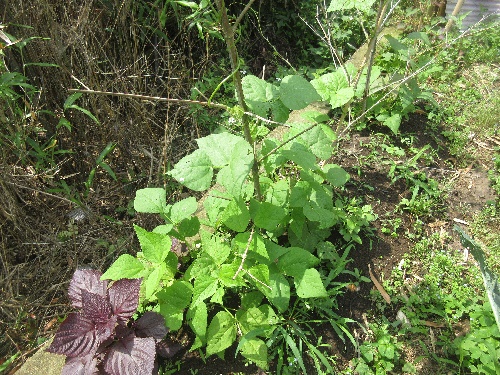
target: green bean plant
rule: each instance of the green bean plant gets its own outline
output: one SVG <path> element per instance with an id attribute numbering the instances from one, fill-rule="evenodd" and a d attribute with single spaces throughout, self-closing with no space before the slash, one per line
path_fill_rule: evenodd
<path id="1" fill-rule="evenodd" d="M 363 205 L 361 198 L 349 199 L 342 193 L 350 175 L 339 165 L 329 161 L 334 153 L 338 135 L 332 128 L 335 123 L 345 132 L 355 121 L 340 125 L 356 103 L 368 103 L 365 114 L 378 104 L 368 101 L 377 92 L 394 92 L 394 86 L 404 84 L 404 78 L 396 83 L 377 66 L 365 68 L 346 63 L 309 81 L 301 75 L 287 75 L 278 82 L 271 83 L 252 75 L 241 76 L 241 64 L 234 36 L 240 21 L 253 1 L 236 17 L 229 17 L 223 0 L 213 2 L 176 2 L 195 9 L 197 18 L 209 13 L 212 20 L 215 15 L 228 51 L 237 103 L 234 107 L 217 104 L 217 108 L 226 109 L 226 126 L 219 132 L 197 139 L 197 149 L 180 160 L 167 174 L 186 188 L 204 195 L 199 201 L 193 196 L 172 204 L 168 203 L 164 188 L 145 188 L 137 191 L 133 206 L 137 212 L 159 215 L 164 222 L 150 231 L 135 225 L 135 231 L 142 250 L 135 256 L 125 254 L 120 256 L 103 275 L 102 279 L 142 278 L 139 312 L 151 310 L 160 312 L 171 332 L 188 326 L 195 336 L 190 350 L 198 350 L 205 356 L 217 355 L 223 358 L 225 350 L 236 344 L 236 353 L 266 370 L 274 359 L 279 373 L 291 362 L 304 374 L 312 363 L 316 373 L 333 373 L 332 361 L 322 349 L 321 340 L 311 328 L 315 323 L 328 322 L 340 337 L 355 342 L 348 328 L 350 320 L 337 315 L 337 299 L 346 289 L 347 284 L 337 280 L 340 274 L 351 275 L 356 283 L 367 280 L 357 272 L 347 271 L 349 249 L 362 242 L 361 232 L 376 218 L 369 205 Z M 327 102 L 332 109 L 342 109 L 342 117 L 331 120 L 329 116 L 307 107 L 318 101 Z M 348 8 L 371 9 L 374 0 L 347 3 Z M 388 2 L 382 2 L 378 11 L 379 26 L 387 15 Z M 302 111 L 298 120 L 289 120 L 290 111 Z M 399 123 L 391 120 L 387 125 L 396 133 Z M 337 11 L 336 2 L 331 2 L 330 11 Z M 269 128 L 281 124 L 275 132 Z"/>

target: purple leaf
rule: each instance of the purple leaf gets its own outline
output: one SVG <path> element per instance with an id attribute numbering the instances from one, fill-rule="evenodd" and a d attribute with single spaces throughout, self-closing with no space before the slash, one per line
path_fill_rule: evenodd
<path id="1" fill-rule="evenodd" d="M 161 341 L 156 344 L 157 353 L 163 358 L 164 358 L 168 359 L 173 357 L 181 349 L 181 345 L 167 338 L 167 339 Z"/>
<path id="2" fill-rule="evenodd" d="M 92 353 L 83 357 L 67 357 L 65 364 L 62 370 L 61 375 L 97 375 L 99 372 L 97 366 L 97 359 Z"/>
<path id="3" fill-rule="evenodd" d="M 115 343 L 104 359 L 104 368 L 105 372 L 111 375 L 148 375 L 152 374 L 156 355 L 155 340 L 152 338 L 140 338 L 130 335 L 125 338 Z"/>
<path id="4" fill-rule="evenodd" d="M 108 291 L 109 295 L 109 299 L 114 314 L 116 315 L 119 322 L 127 322 L 136 311 L 138 306 L 139 292 L 142 279 L 122 279 L 114 282 Z"/>
<path id="5" fill-rule="evenodd" d="M 95 324 L 91 320 L 79 313 L 71 313 L 61 325 L 54 338 L 53 342 L 47 350 L 52 353 L 63 354 L 69 357 L 85 356 L 90 354 L 93 355 L 95 354 L 100 342 L 95 331 Z"/>
<path id="6" fill-rule="evenodd" d="M 74 273 L 68 289 L 68 294 L 73 306 L 77 308 L 82 308 L 82 302 L 81 291 L 85 290 L 88 292 L 93 293 L 105 297 L 107 292 L 107 281 L 100 281 L 101 273 L 100 271 L 89 269 L 77 269 Z"/>
<path id="7" fill-rule="evenodd" d="M 82 313 L 88 318 L 93 321 L 97 323 L 106 323 L 110 319 L 111 313 L 111 306 L 107 298 L 97 294 L 91 293 L 85 290 L 81 290 L 82 304 Z"/>
<path id="8" fill-rule="evenodd" d="M 156 312 L 148 311 L 140 318 L 136 321 L 134 325 L 136 336 L 141 337 L 152 337 L 156 339 L 161 340 L 167 334 L 169 330 L 165 325 L 165 321 L 163 316 Z"/>

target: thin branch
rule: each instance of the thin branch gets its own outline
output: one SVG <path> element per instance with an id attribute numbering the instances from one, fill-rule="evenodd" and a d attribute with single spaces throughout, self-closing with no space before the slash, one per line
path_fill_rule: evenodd
<path id="1" fill-rule="evenodd" d="M 238 26 L 241 21 L 252 5 L 255 1 L 256 0 L 250 0 L 238 17 L 235 22 L 233 26 L 233 33 L 235 33 Z"/>
<path id="2" fill-rule="evenodd" d="M 235 280 L 239 273 L 239 272 L 243 270 L 243 266 L 246 259 L 251 242 L 253 238 L 254 230 L 253 226 L 251 230 L 251 231 L 247 244 L 246 248 L 242 256 L 242 259 L 240 265 L 232 279 Z"/>
<path id="3" fill-rule="evenodd" d="M 145 95 L 125 93 L 117 92 L 113 92 L 93 90 L 73 89 L 68 89 L 69 92 L 73 92 L 93 94 L 111 96 L 115 96 L 131 98 L 143 100 L 159 101 L 163 102 L 167 102 L 181 104 L 195 104 L 204 106 L 208 107 L 212 107 L 228 111 L 230 107 L 222 104 L 210 102 L 206 102 L 193 100 L 157 97 Z"/>
<path id="4" fill-rule="evenodd" d="M 254 276 L 247 270 L 246 269 L 246 273 L 255 281 L 259 283 L 267 288 L 272 291 L 272 288 L 268 285 L 258 279 Z"/>
<path id="5" fill-rule="evenodd" d="M 265 159 L 290 142 L 294 140 L 306 132 L 310 130 L 319 125 L 321 124 L 319 123 L 315 123 L 313 124 L 307 128 L 301 131 L 286 141 L 278 145 L 265 155 L 261 157 L 258 161 L 258 163 L 260 163 Z"/>

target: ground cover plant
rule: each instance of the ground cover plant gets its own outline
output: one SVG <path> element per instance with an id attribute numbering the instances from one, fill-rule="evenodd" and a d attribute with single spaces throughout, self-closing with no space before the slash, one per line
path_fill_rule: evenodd
<path id="1" fill-rule="evenodd" d="M 228 75 L 197 82 L 191 96 L 182 95 L 179 103 L 165 98 L 164 105 L 192 105 L 191 114 L 210 127 L 211 133 L 197 131 L 189 153 L 166 163 L 165 153 L 144 149 L 146 178 L 137 166 L 124 172 L 117 160 L 129 151 L 120 140 L 106 138 L 89 159 L 79 188 L 51 176 L 47 198 L 61 194 L 79 210 L 71 212 L 56 236 L 63 246 L 81 250 L 94 235 L 85 232 L 85 226 L 101 225 L 121 233 L 119 240 L 98 239 L 102 262 L 91 261 L 104 272 L 101 279 L 114 281 L 109 291 L 122 282 L 136 285 L 137 312 L 126 334 L 116 333 L 117 343 L 126 336 L 137 340 L 134 325 L 153 316 L 163 318 L 171 338 L 182 345 L 181 355 L 161 365 L 161 373 L 207 373 L 225 366 L 223 371 L 297 373 L 373 373 L 435 371 L 487 371 L 498 342 L 495 335 L 487 339 L 483 335 L 495 325 L 473 264 L 460 265 L 460 257 L 447 247 L 446 217 L 460 218 L 467 208 L 450 212 L 447 202 L 461 192 L 453 187 L 471 171 L 458 169 L 460 154 L 448 154 L 448 139 L 467 144 L 467 137 L 457 129 L 439 129 L 448 113 L 441 111 L 439 95 L 435 95 L 430 71 L 440 71 L 443 82 L 457 70 L 449 70 L 437 57 L 442 43 L 432 28 L 384 37 L 387 43 L 375 57 L 375 42 L 398 3 L 366 1 L 339 5 L 333 1 L 322 10 L 325 20 L 349 22 L 349 14 L 357 15 L 352 22 L 368 20 L 368 45 L 364 66 L 345 62 L 343 56 L 350 48 L 335 45 L 349 36 L 331 37 L 318 15 L 318 31 L 322 41 L 314 56 L 330 56 L 333 63 L 314 70 L 278 69 L 276 79 L 266 79 L 250 72 L 235 37 L 246 32 L 245 14 L 249 8 L 227 8 L 224 2 L 172 2 L 177 19 L 196 32 L 208 51 L 210 44 L 227 47 L 228 57 L 222 57 Z M 58 143 L 51 140 L 38 148 L 29 143 L 24 165 L 40 172 L 61 162 Z M 128 200 L 95 216 L 94 200 L 104 207 L 101 182 L 130 184 L 135 173 L 142 182 L 127 190 Z M 73 131 L 74 121 L 70 113 L 80 112 L 91 121 L 100 117 L 73 103 L 97 94 L 87 87 L 62 105 L 66 111 L 60 132 Z M 479 222 L 495 225 L 497 200 L 492 195 L 488 209 L 477 216 Z M 118 100 L 156 100 L 145 92 L 140 96 L 116 91 Z M 104 302 L 106 318 L 97 318 L 111 329 L 113 308 Z M 99 348 L 105 370 L 113 346 Z M 29 115 L 19 97 L 4 97 Z M 6 137 L 10 150 L 19 150 L 19 144 Z M 16 351 L 9 356 L 4 368 L 16 360 Z M 471 332 L 458 327 L 470 319 Z M 154 17 L 140 13 L 143 21 L 154 22 Z M 479 297 L 471 300 L 466 296 L 473 289 Z M 326 103 L 322 110 L 312 104 L 320 100 Z M 495 262 L 494 247 L 485 253 Z M 448 39 L 451 46 L 466 36 Z M 394 246 L 389 254 L 383 250 L 386 244 Z M 168 35 L 155 34 L 160 40 L 168 40 Z M 488 244 L 496 244 L 493 230 Z M 170 137 L 165 124 L 163 141 Z M 489 172 L 493 183 L 498 169 Z M 22 325 L 25 317 L 13 318 Z M 127 251 L 121 244 L 140 251 Z M 14 86 L 22 89 L 22 78 Z M 448 290 L 450 298 L 438 291 Z M 419 255 L 411 259 L 412 249 Z"/>

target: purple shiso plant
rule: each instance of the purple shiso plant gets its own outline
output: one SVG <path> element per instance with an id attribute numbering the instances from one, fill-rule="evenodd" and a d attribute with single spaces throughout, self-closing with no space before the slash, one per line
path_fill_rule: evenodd
<path id="1" fill-rule="evenodd" d="M 163 316 L 155 312 L 146 312 L 137 320 L 131 319 L 138 307 L 141 279 L 121 279 L 109 285 L 107 280 L 101 280 L 101 272 L 91 269 L 80 269 L 75 271 L 69 286 L 68 293 L 73 307 L 80 309 L 78 312 L 70 313 L 61 325 L 47 351 L 67 356 L 61 375 L 85 375 L 98 374 L 121 375 L 149 375 L 158 373 L 156 354 L 166 358 L 172 357 L 181 348 L 178 344 L 162 341 L 168 332 Z"/>

